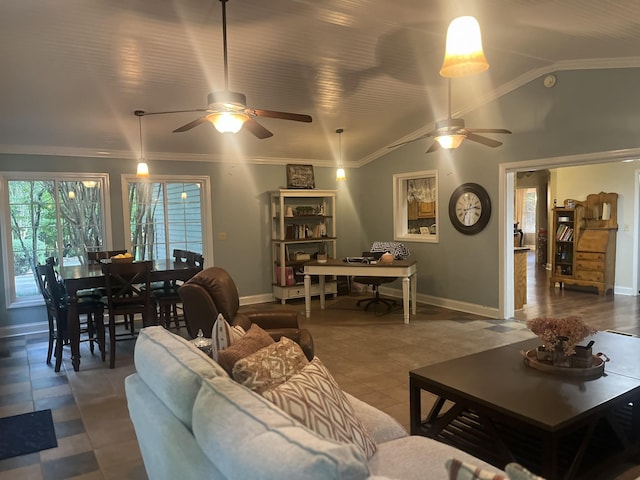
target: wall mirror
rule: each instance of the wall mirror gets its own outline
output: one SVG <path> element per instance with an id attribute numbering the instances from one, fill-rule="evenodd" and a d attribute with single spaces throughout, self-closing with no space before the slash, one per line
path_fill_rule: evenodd
<path id="1" fill-rule="evenodd" d="M 424 171 L 393 175 L 394 219 L 394 240 L 436 243 L 439 241 L 438 224 L 438 183 L 437 170 Z"/>

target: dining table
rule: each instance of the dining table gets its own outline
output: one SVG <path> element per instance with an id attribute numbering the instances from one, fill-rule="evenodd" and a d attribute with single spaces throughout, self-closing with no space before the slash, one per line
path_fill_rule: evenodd
<path id="1" fill-rule="evenodd" d="M 101 264 L 82 264 L 84 265 L 60 266 L 59 272 L 68 296 L 68 310 L 67 327 L 71 353 L 72 364 L 75 371 L 79 371 L 80 363 L 80 320 L 77 308 L 78 292 L 82 290 L 101 288 L 105 286 L 105 278 Z M 202 265 L 196 266 L 183 262 L 176 261 L 172 259 L 158 259 L 153 261 L 150 282 L 186 281 L 203 269 Z M 107 259 L 102 262 L 108 262 L 111 260 Z"/>

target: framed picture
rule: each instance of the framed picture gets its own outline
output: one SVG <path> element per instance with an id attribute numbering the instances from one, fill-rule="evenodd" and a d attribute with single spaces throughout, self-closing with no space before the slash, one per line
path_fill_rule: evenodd
<path id="1" fill-rule="evenodd" d="M 394 240 L 433 243 L 439 242 L 438 223 L 438 179 L 437 170 L 424 171 L 393 175 L 394 225 Z"/>
<path id="2" fill-rule="evenodd" d="M 311 189 L 315 188 L 315 184 L 313 166 L 309 165 L 288 164 L 286 165 L 287 183 L 287 188 L 294 189 Z"/>

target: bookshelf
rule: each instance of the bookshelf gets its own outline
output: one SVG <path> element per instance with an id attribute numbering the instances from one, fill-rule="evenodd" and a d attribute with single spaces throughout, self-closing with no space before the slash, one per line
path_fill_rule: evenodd
<path id="1" fill-rule="evenodd" d="M 281 189 L 271 193 L 272 254 L 273 270 L 273 296 L 284 304 L 290 299 L 304 298 L 303 266 L 306 262 L 316 260 L 318 253 L 324 250 L 329 258 L 336 258 L 336 192 L 332 190 L 300 189 Z M 334 278 L 326 280 L 325 289 L 326 294 L 337 295 L 337 282 Z M 311 288 L 311 296 L 320 295 L 319 286 L 314 283 Z"/>
<path id="2" fill-rule="evenodd" d="M 617 226 L 617 193 L 602 193 L 596 194 L 588 194 L 586 201 L 565 200 L 565 207 L 554 207 L 553 224 L 552 253 L 553 257 L 552 272 L 550 279 L 551 287 L 569 285 L 595 288 L 600 295 L 613 293 L 615 285 L 615 270 Z M 566 204 L 573 204 L 575 208 L 568 208 Z"/>

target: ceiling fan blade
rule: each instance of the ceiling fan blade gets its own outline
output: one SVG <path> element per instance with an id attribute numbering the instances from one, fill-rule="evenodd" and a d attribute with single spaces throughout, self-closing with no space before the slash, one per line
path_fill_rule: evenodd
<path id="1" fill-rule="evenodd" d="M 411 140 L 405 141 L 386 147 L 390 149 L 410 143 L 432 136 L 434 132 L 430 132 L 425 134 Z"/>
<path id="2" fill-rule="evenodd" d="M 181 113 L 202 112 L 206 112 L 209 110 L 205 108 L 198 108 L 194 109 L 181 110 L 163 111 L 157 111 L 153 112 L 139 111 L 133 112 L 137 115 L 141 116 L 156 115 L 170 114 Z"/>
<path id="3" fill-rule="evenodd" d="M 251 118 L 250 118 L 244 122 L 243 127 L 247 129 L 251 133 L 255 136 L 260 139 L 264 139 L 273 136 L 273 133 L 268 130 L 257 122 Z"/>
<path id="4" fill-rule="evenodd" d="M 180 127 L 173 130 L 174 133 L 183 132 L 184 132 L 193 128 L 207 121 L 207 116 L 204 116 L 199 118 Z"/>
<path id="5" fill-rule="evenodd" d="M 466 139 L 494 148 L 502 145 L 502 142 L 486 137 L 474 134 L 467 130 Z"/>
<path id="6" fill-rule="evenodd" d="M 467 131 L 475 133 L 492 133 L 507 134 L 511 134 L 512 132 L 508 130 L 504 129 L 482 129 L 470 128 L 466 128 Z"/>
<path id="7" fill-rule="evenodd" d="M 312 122 L 312 117 L 308 115 L 283 112 L 266 110 L 257 109 L 253 109 L 248 111 L 256 116 L 272 118 L 302 122 L 308 123 Z"/>
<path id="8" fill-rule="evenodd" d="M 431 153 L 440 149 L 441 149 L 441 146 L 439 142 L 438 141 L 434 141 L 430 148 L 424 153 Z"/>

